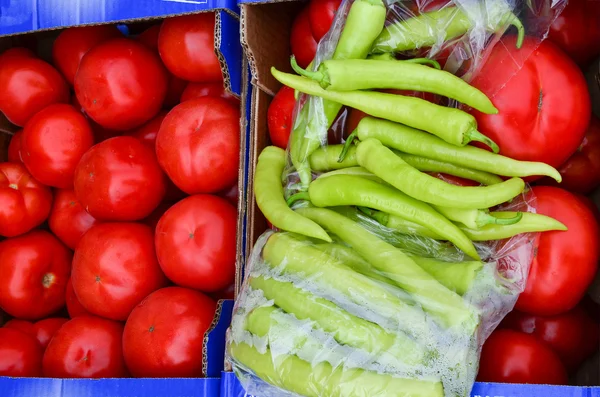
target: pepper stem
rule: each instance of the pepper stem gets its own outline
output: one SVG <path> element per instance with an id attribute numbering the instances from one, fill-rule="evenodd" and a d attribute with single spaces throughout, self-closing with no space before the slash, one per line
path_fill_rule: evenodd
<path id="1" fill-rule="evenodd" d="M 476 130 L 472 130 L 465 134 L 465 138 L 466 142 L 464 143 L 468 143 L 474 141 L 480 142 L 491 148 L 494 153 L 499 153 L 499 146 L 492 140 L 486 136 Z"/>
<path id="2" fill-rule="evenodd" d="M 325 90 L 330 84 L 329 79 L 327 74 L 319 70 L 314 72 L 301 68 L 298 64 L 296 60 L 295 56 L 291 55 L 291 65 L 293 70 L 298 74 L 305 77 L 318 82 Z"/>
<path id="3" fill-rule="evenodd" d="M 524 40 L 525 34 L 525 28 L 523 24 L 517 16 L 513 13 L 511 13 L 512 19 L 511 17 L 511 22 L 510 24 L 516 28 L 518 32 L 517 40 L 516 44 L 516 48 L 519 49 L 521 48 Z"/>
<path id="4" fill-rule="evenodd" d="M 497 218 L 487 213 L 481 213 L 478 217 L 477 223 L 479 227 L 483 227 L 483 226 L 492 224 L 499 225 L 512 225 L 520 222 L 523 217 L 523 212 L 518 212 L 514 217 L 510 218 Z"/>
<path id="5" fill-rule="evenodd" d="M 431 59 L 425 58 L 412 58 L 414 59 L 410 59 L 401 61 L 401 62 L 414 63 L 424 65 L 429 65 L 436 69 L 441 70 L 441 66 L 440 66 L 439 62 L 436 61 Z"/>
<path id="6" fill-rule="evenodd" d="M 338 158 L 338 163 L 342 163 L 344 160 L 353 142 L 357 135 L 357 131 L 355 129 L 355 131 L 351 133 L 348 137 L 340 154 Z"/>
<path id="7" fill-rule="evenodd" d="M 308 192 L 301 192 L 293 195 L 288 198 L 286 202 L 288 206 L 289 207 L 290 207 L 296 202 L 301 200 L 305 200 L 310 201 L 310 197 Z"/>

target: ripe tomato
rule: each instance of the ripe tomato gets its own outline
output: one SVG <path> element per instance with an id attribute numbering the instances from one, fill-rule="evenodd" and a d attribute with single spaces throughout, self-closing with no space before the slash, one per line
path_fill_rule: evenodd
<path id="1" fill-rule="evenodd" d="M 575 193 L 575 194 L 583 203 L 586 207 L 592 211 L 597 222 L 600 224 L 600 207 L 599 209 L 591 198 L 580 194 Z"/>
<path id="2" fill-rule="evenodd" d="M 295 103 L 294 90 L 291 88 L 286 86 L 282 86 L 273 99 L 268 109 L 267 116 L 267 121 L 270 139 L 273 145 L 277 146 L 283 149 L 287 148 L 289 139 L 293 125 L 293 114 Z"/>
<path id="3" fill-rule="evenodd" d="M 538 341 L 534 336 L 512 330 L 500 329 L 491 334 L 483 346 L 481 355 L 479 373 L 477 377 L 477 381 L 488 382 L 517 383 L 564 385 L 568 383 L 567 373 L 558 356 L 542 342 Z"/>
<path id="4" fill-rule="evenodd" d="M 564 163 L 558 169 L 564 180 L 559 184 L 549 178 L 544 178 L 543 183 L 548 185 L 559 186 L 574 193 L 589 194 L 600 185 L 600 119 L 592 115 L 591 121 L 586 132 L 586 134 L 576 152 Z"/>
<path id="5" fill-rule="evenodd" d="M 158 38 L 161 26 L 161 24 L 157 24 L 148 28 L 138 35 L 137 38 L 138 41 L 143 44 L 147 47 L 156 51 L 158 51 Z"/>
<path id="6" fill-rule="evenodd" d="M 36 58 L 36 56 L 30 49 L 22 47 L 13 47 L 3 52 L 0 56 L 0 62 L 7 61 L 5 60 L 24 57 L 25 58 Z"/>
<path id="7" fill-rule="evenodd" d="M 66 305 L 68 313 L 71 318 L 82 316 L 88 316 L 93 315 L 87 311 L 79 301 L 74 291 L 72 282 L 70 278 L 69 278 L 66 289 Z"/>
<path id="8" fill-rule="evenodd" d="M 43 357 L 43 373 L 45 377 L 62 378 L 116 378 L 126 376 L 126 370 L 122 354 L 122 345 L 123 325 L 117 322 L 92 316 L 74 318 L 64 324 L 55 335 L 48 346 Z"/>
<path id="9" fill-rule="evenodd" d="M 169 73 L 167 91 L 163 105 L 163 108 L 170 109 L 180 103 L 180 99 L 184 91 L 188 85 L 188 82 L 175 76 Z"/>
<path id="10" fill-rule="evenodd" d="M 74 187 L 77 198 L 87 211 L 95 218 L 102 221 L 131 221 L 143 219 L 151 213 L 162 200 L 165 194 L 165 177 L 157 162 L 155 153 L 138 139 L 127 136 L 121 136 L 108 139 L 96 145 L 85 153 L 76 169 Z"/>
<path id="11" fill-rule="evenodd" d="M 568 231 L 555 231 L 541 233 L 534 244 L 535 253 L 525 290 L 519 297 L 515 307 L 520 311 L 537 315 L 551 316 L 566 312 L 576 306 L 591 283 L 597 270 L 600 256 L 599 247 L 600 236 L 597 223 L 591 210 L 573 194 L 559 188 L 538 186 L 531 189 L 536 199 L 536 212 L 554 218 L 567 225 Z"/>
<path id="12" fill-rule="evenodd" d="M 313 37 L 318 43 L 322 38 L 330 29 L 335 17 L 337 11 L 341 3 L 341 0 L 311 0 L 308 7 L 310 27 Z"/>
<path id="13" fill-rule="evenodd" d="M 132 309 L 146 296 L 166 284 L 166 279 L 158 263 L 154 247 L 154 233 L 147 225 L 136 223 L 106 223 L 94 226 L 83 236 L 78 245 L 73 260 L 72 281 L 75 294 L 85 309 L 96 315 L 115 320 L 126 320 Z"/>
<path id="14" fill-rule="evenodd" d="M 43 351 L 36 339 L 32 336 L 15 329 L 7 328 L 0 328 L 0 376 L 21 377 L 38 377 L 42 375 L 42 359 Z"/>
<path id="15" fill-rule="evenodd" d="M 165 19 L 161 27 L 158 40 L 158 47 L 160 56 L 168 70 L 176 76 L 187 81 L 200 82 L 217 82 L 222 80 L 222 74 L 221 67 L 214 48 L 215 13 L 210 12 Z"/>
<path id="16" fill-rule="evenodd" d="M 21 127 L 36 113 L 49 105 L 56 103 L 69 103 L 69 92 L 68 87 L 60 73 L 49 64 L 37 58 L 19 55 L 3 58 L 0 67 L 0 110 L 10 122 Z"/>
<path id="17" fill-rule="evenodd" d="M 309 11 L 309 7 L 304 7 L 302 11 L 297 15 L 291 27 L 290 42 L 291 51 L 300 67 L 305 68 L 310 64 L 316 55 L 317 47 L 317 42 L 313 36 L 311 29 Z"/>
<path id="18" fill-rule="evenodd" d="M 132 136 L 140 140 L 149 147 L 154 150 L 156 141 L 156 137 L 162 123 L 168 112 L 163 110 L 158 113 L 155 117 L 143 125 L 137 128 L 126 133 L 126 135 Z"/>
<path id="19" fill-rule="evenodd" d="M 175 202 L 164 201 L 146 218 L 142 222 L 150 227 L 153 232 L 155 232 L 157 224 L 162 216 L 169 208 L 175 204 Z"/>
<path id="20" fill-rule="evenodd" d="M 13 237 L 27 232 L 43 223 L 49 215 L 52 201 L 52 193 L 50 189 L 40 183 L 31 176 L 23 164 L 11 163 L 0 163 L 0 235 L 7 237 Z"/>
<path id="21" fill-rule="evenodd" d="M 236 247 L 236 231 L 237 217 L 236 210 L 230 203 L 219 197 L 210 195 L 195 195 L 187 198 L 172 206 L 161 218 L 157 226 L 155 235 L 156 251 L 160 265 L 167 277 L 172 280 L 175 284 L 208 292 L 214 292 L 226 287 L 233 282 L 235 275 Z"/>
<path id="22" fill-rule="evenodd" d="M 72 106 L 65 104 L 55 104 L 47 107 L 39 112 L 30 119 L 25 126 L 21 140 L 22 144 L 21 157 L 25 165 L 35 179 L 46 185 L 59 188 L 72 188 L 75 169 L 82 156 L 94 144 L 94 138 L 92 130 L 86 118 Z"/>
<path id="23" fill-rule="evenodd" d="M 583 361 L 598 349 L 598 340 L 600 333 L 599 327 L 581 307 L 576 307 L 572 310 L 559 315 L 546 317 L 530 315 L 516 311 L 511 312 L 502 322 L 501 327 L 512 329 L 533 335 L 539 340 L 547 344 L 561 359 L 566 368 L 570 371 L 576 370 Z"/>
<path id="24" fill-rule="evenodd" d="M 546 40 L 540 43 L 534 38 L 526 37 L 521 49 L 516 49 L 515 36 L 506 36 L 493 48 L 488 59 L 474 79 L 472 84 L 488 95 L 500 112 L 495 115 L 485 115 L 476 111 L 472 111 L 478 122 L 479 130 L 493 140 L 499 145 L 501 154 L 518 160 L 537 161 L 546 163 L 557 168 L 568 159 L 576 150 L 583 138 L 591 117 L 591 107 L 588 89 L 583 75 L 575 63 L 550 42 Z"/>
<path id="25" fill-rule="evenodd" d="M 21 150 L 22 146 L 21 139 L 23 130 L 18 130 L 20 131 L 15 132 L 11 139 L 8 149 L 8 161 L 14 163 L 22 163 L 21 154 Z"/>
<path id="26" fill-rule="evenodd" d="M 74 27 L 66 29 L 58 35 L 54 43 L 52 50 L 53 63 L 63 75 L 69 84 L 73 85 L 74 79 L 81 60 L 88 51 L 100 43 L 123 36 L 121 32 L 113 25 L 101 25 L 97 26 L 90 26 Z"/>
<path id="27" fill-rule="evenodd" d="M 5 328 L 9 328 L 18 330 L 27 334 L 35 337 L 35 335 L 34 324 L 31 322 L 26 320 L 12 319 L 5 323 L 3 327 Z"/>
<path id="28" fill-rule="evenodd" d="M 23 319 L 39 319 L 47 316 L 59 310 L 65 303 L 65 295 L 66 285 L 71 269 L 72 254 L 59 240 L 46 231 L 36 230 L 25 235 L 8 239 L 0 242 L 0 307 L 7 313 L 15 317 Z"/>
<path id="29" fill-rule="evenodd" d="M 177 106 L 167 115 L 162 124 L 156 140 L 156 152 L 160 165 L 169 177 L 180 189 L 189 194 L 206 193 L 215 193 L 232 185 L 238 177 L 240 141 L 239 108 L 235 108 L 221 98 L 206 97 L 187 101 Z"/>
<path id="30" fill-rule="evenodd" d="M 215 302 L 200 292 L 178 287 L 169 287 L 154 292 L 145 299 L 133 310 L 126 323 L 123 338 L 123 351 L 127 367 L 133 376 L 140 377 L 202 377 L 202 356 L 204 335 L 212 323 L 216 308 Z"/>
<path id="31" fill-rule="evenodd" d="M 42 348 L 46 349 L 51 340 L 58 331 L 65 323 L 69 321 L 69 319 L 56 317 L 57 318 L 49 318 L 41 320 L 34 324 L 34 328 L 36 332 L 36 337 Z"/>
<path id="32" fill-rule="evenodd" d="M 186 87 L 181 96 L 181 102 L 206 96 L 223 98 L 234 106 L 239 108 L 240 104 L 240 100 L 233 94 L 225 90 L 224 83 L 222 82 L 200 83 L 189 83 Z"/>
<path id="33" fill-rule="evenodd" d="M 73 190 L 62 189 L 56 190 L 52 209 L 48 221 L 51 230 L 65 245 L 74 250 L 82 236 L 94 225 L 99 222 L 88 213 L 78 201 Z"/>
<path id="34" fill-rule="evenodd" d="M 127 39 L 115 39 L 100 44 L 88 51 L 82 60 L 76 75 L 74 85 L 77 98 L 88 116 L 105 128 L 116 130 L 127 130 L 140 126 L 155 116 L 161 108 L 167 92 L 167 74 L 157 55 L 143 45 L 133 40 Z"/>
<path id="35" fill-rule="evenodd" d="M 565 8 L 556 18 L 550 27 L 548 39 L 557 45 L 573 59 L 577 63 L 584 65 L 595 58 L 600 54 L 600 17 L 600 4 L 594 0 L 574 0 L 568 2 Z"/>

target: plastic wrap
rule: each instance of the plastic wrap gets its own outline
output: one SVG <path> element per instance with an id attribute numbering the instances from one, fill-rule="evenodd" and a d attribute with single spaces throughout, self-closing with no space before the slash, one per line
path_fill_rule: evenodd
<path id="1" fill-rule="evenodd" d="M 534 252 L 535 233 L 523 233 L 507 239 L 473 242 L 481 261 L 470 258 L 452 244 L 409 228 L 385 227 L 378 218 L 364 208 L 350 207 L 317 208 L 300 201 L 293 208 L 326 229 L 333 242 L 326 242 L 283 231 L 269 230 L 259 238 L 247 263 L 244 283 L 236 303 L 227 341 L 227 357 L 248 393 L 257 396 L 468 396 L 477 373 L 481 346 L 505 315 L 513 308 L 519 293 L 523 291 Z M 563 1 L 538 0 L 524 1 L 484 0 L 418 1 L 387 4 L 387 30 L 401 40 L 407 26 L 399 23 L 435 10 L 457 7 L 453 12 L 470 26 L 465 34 L 447 38 L 448 22 L 427 25 L 429 41 L 409 51 L 394 51 L 396 58 L 426 57 L 438 60 L 444 68 L 468 81 L 477 71 L 490 49 L 509 28 L 510 15 L 518 15 L 527 34 L 542 41 L 553 18 L 565 6 Z M 349 111 L 343 108 L 330 130 L 322 98 L 300 94 L 295 110 L 296 128 L 309 119 L 306 135 L 319 140 L 322 148 L 343 142 Z M 343 1 L 330 32 L 320 42 L 313 70 L 323 61 L 332 58 L 352 2 Z M 288 160 L 282 176 L 285 197 L 289 198 L 303 187 L 288 148 Z M 527 188 L 524 193 L 493 210 L 535 213 L 535 198 Z M 329 177 L 313 170 L 312 181 Z M 444 105 L 458 107 L 458 103 L 447 101 Z M 359 176 L 372 177 L 366 172 Z"/>

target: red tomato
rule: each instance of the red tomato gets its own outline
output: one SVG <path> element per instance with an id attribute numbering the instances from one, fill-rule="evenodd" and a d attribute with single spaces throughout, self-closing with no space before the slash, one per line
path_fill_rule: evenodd
<path id="1" fill-rule="evenodd" d="M 562 385 L 566 385 L 568 381 L 567 373 L 559 358 L 551 349 L 531 335 L 511 330 L 502 329 L 493 332 L 483 346 L 481 355 L 479 373 L 476 380 L 483 382 L 520 383 Z"/>
<path id="2" fill-rule="evenodd" d="M 12 56 L 2 60 L 0 67 L 0 110 L 10 122 L 21 127 L 36 113 L 49 105 L 56 103 L 69 103 L 69 92 L 68 87 L 60 73 L 49 64 L 37 58 L 22 56 Z"/>
<path id="3" fill-rule="evenodd" d="M 516 49 L 514 36 L 506 36 L 493 48 L 488 59 L 474 79 L 472 84 L 487 94 L 500 112 L 495 115 L 485 115 L 476 111 L 472 111 L 479 124 L 479 130 L 497 143 L 500 147 L 501 154 L 519 160 L 538 161 L 557 167 L 566 161 L 576 150 L 583 138 L 590 120 L 591 108 L 589 95 L 584 76 L 575 63 L 571 60 L 554 45 L 547 40 L 540 43 L 534 38 L 526 37 L 521 50 Z"/>
<path id="4" fill-rule="evenodd" d="M 557 45 L 564 51 L 576 62 L 581 64 L 585 64 L 592 60 L 600 54 L 600 17 L 600 4 L 595 0 L 573 0 L 568 2 L 565 8 L 556 18 L 550 27 L 548 39 Z"/>
<path id="5" fill-rule="evenodd" d="M 12 137 L 8 149 L 8 161 L 15 163 L 22 163 L 21 154 L 22 142 L 21 144 L 22 130 L 18 130 Z"/>
<path id="6" fill-rule="evenodd" d="M 591 283 L 598 267 L 600 234 L 593 213 L 574 195 L 562 189 L 552 187 L 538 186 L 531 189 L 536 199 L 536 212 L 557 219 L 568 227 L 568 231 L 555 231 L 541 233 L 535 243 L 535 253 L 525 290 L 519 297 L 515 307 L 520 311 L 532 314 L 548 316 L 563 313 L 574 308 L 584 295 L 586 290 Z"/>
<path id="7" fill-rule="evenodd" d="M 71 318 L 82 316 L 88 316 L 93 315 L 87 311 L 79 301 L 74 291 L 71 279 L 69 278 L 66 289 L 66 305 L 68 313 Z"/>
<path id="8" fill-rule="evenodd" d="M 70 320 L 61 327 L 50 342 L 43 357 L 43 373 L 45 377 L 62 378 L 116 378 L 126 376 L 126 370 L 122 354 L 122 345 L 123 325 L 117 322 L 96 317 L 86 316 Z"/>
<path id="9" fill-rule="evenodd" d="M 154 247 L 154 233 L 147 225 L 136 223 L 107 223 L 94 226 L 83 236 L 78 245 L 73 260 L 72 282 L 75 294 L 85 309 L 94 314 L 114 320 L 126 320 L 132 309 L 145 297 L 152 292 L 166 285 L 166 279 L 158 263 Z"/>
<path id="10" fill-rule="evenodd" d="M 60 189 L 55 191 L 53 206 L 48 221 L 51 230 L 65 245 L 74 250 L 82 236 L 98 221 L 88 213 L 79 202 L 73 190 Z"/>
<path id="11" fill-rule="evenodd" d="M 126 136 L 121 136 L 108 139 L 94 146 L 84 154 L 75 172 L 74 190 L 79 201 L 94 218 L 104 221 L 133 221 L 145 218 L 155 209 L 162 200 L 165 194 L 165 178 L 157 162 L 155 153 L 138 139 Z"/>
<path id="12" fill-rule="evenodd" d="M 238 176 L 240 141 L 239 108 L 235 108 L 221 98 L 206 97 L 187 101 L 177 106 L 167 115 L 162 124 L 156 140 L 156 152 L 160 165 L 169 177 L 180 189 L 189 194 L 206 193 L 215 193 L 232 185 L 236 180 Z"/>
<path id="13" fill-rule="evenodd" d="M 49 318 L 41 320 L 34 324 L 34 329 L 36 333 L 36 337 L 42 348 L 46 349 L 51 340 L 58 330 L 69 320 L 65 318 L 60 318 Z"/>
<path id="14" fill-rule="evenodd" d="M 516 311 L 511 312 L 502 322 L 502 327 L 517 330 L 534 336 L 548 345 L 561 359 L 568 370 L 575 371 L 581 363 L 598 349 L 598 341 L 600 330 L 598 326 L 581 307 L 577 307 L 568 312 L 555 316 L 546 317 L 530 315 Z"/>
<path id="15" fill-rule="evenodd" d="M 234 281 L 235 273 L 237 211 L 231 204 L 219 197 L 210 195 L 195 195 L 187 198 L 172 206 L 162 217 L 157 225 L 155 234 L 156 252 L 162 269 L 168 278 L 178 285 L 196 289 L 207 292 L 214 292 L 226 287 Z"/>
<path id="16" fill-rule="evenodd" d="M 98 45 L 86 53 L 82 60 L 76 75 L 74 87 L 77 98 L 88 116 L 105 128 L 116 130 L 127 130 L 140 126 L 155 116 L 161 108 L 167 92 L 167 73 L 156 54 L 138 42 L 128 39 L 115 39 Z"/>
<path id="17" fill-rule="evenodd" d="M 588 127 L 586 134 L 576 152 L 564 163 L 558 169 L 563 178 L 562 183 L 559 184 L 549 178 L 544 178 L 543 183 L 554 186 L 559 186 L 574 193 L 589 194 L 600 185 L 600 119 L 592 115 L 590 124 Z"/>
<path id="18" fill-rule="evenodd" d="M 154 150 L 156 142 L 156 137 L 161 126 L 162 122 L 168 113 L 167 111 L 160 111 L 155 117 L 143 125 L 137 128 L 126 133 L 126 135 L 135 137 L 139 139 L 148 146 Z"/>
<path id="19" fill-rule="evenodd" d="M 330 29 L 335 17 L 337 11 L 341 3 L 341 0 L 311 0 L 308 7 L 310 27 L 313 37 L 318 43 L 322 38 Z"/>
<path id="20" fill-rule="evenodd" d="M 72 86 L 74 79 L 82 58 L 91 49 L 97 45 L 106 41 L 122 37 L 122 33 L 113 25 L 100 25 L 98 26 L 90 26 L 74 27 L 66 29 L 58 35 L 54 43 L 52 50 L 52 56 L 54 64 Z"/>
<path id="21" fill-rule="evenodd" d="M 586 207 L 592 211 L 597 222 L 600 224 L 600 210 L 596 205 L 589 197 L 579 194 L 575 194 L 583 203 Z"/>
<path id="22" fill-rule="evenodd" d="M 317 42 L 313 36 L 310 23 L 309 7 L 304 7 L 304 9 L 298 14 L 293 23 L 291 28 L 290 41 L 291 52 L 295 57 L 297 62 L 300 67 L 305 68 L 310 64 L 316 55 L 317 47 Z"/>
<path id="23" fill-rule="evenodd" d="M 146 225 L 150 226 L 151 230 L 154 232 L 159 221 L 162 216 L 169 208 L 175 204 L 174 202 L 165 201 L 158 206 L 149 216 L 142 221 Z"/>
<path id="24" fill-rule="evenodd" d="M 164 19 L 161 27 L 158 40 L 158 47 L 160 56 L 168 70 L 176 76 L 187 81 L 200 82 L 217 82 L 222 80 L 222 74 L 221 67 L 214 48 L 215 14 L 209 12 Z"/>
<path id="25" fill-rule="evenodd" d="M 202 83 L 189 83 L 186 87 L 181 96 L 181 102 L 206 96 L 223 98 L 236 107 L 240 107 L 240 100 L 233 94 L 225 90 L 224 83 L 222 82 Z"/>
<path id="26" fill-rule="evenodd" d="M 33 323 L 29 321 L 16 319 L 12 319 L 4 324 L 3 328 L 8 328 L 15 329 L 27 334 L 35 337 L 35 332 Z"/>
<path id="27" fill-rule="evenodd" d="M 39 319 L 47 316 L 55 312 L 64 306 L 66 285 L 71 269 L 72 254 L 59 240 L 46 231 L 36 230 L 25 235 L 8 239 L 0 242 L 0 307 L 7 313 L 15 317 L 23 319 Z"/>
<path id="28" fill-rule="evenodd" d="M 3 52 L 0 56 L 0 62 L 2 62 L 10 59 L 19 58 L 36 58 L 35 54 L 31 50 L 27 48 L 21 47 L 13 47 Z"/>
<path id="29" fill-rule="evenodd" d="M 19 377 L 40 377 L 42 374 L 42 359 L 43 351 L 34 337 L 15 329 L 7 328 L 0 328 L 0 376 Z"/>
<path id="30" fill-rule="evenodd" d="M 283 149 L 287 148 L 289 139 L 293 125 L 293 114 L 295 103 L 294 90 L 291 88 L 286 86 L 282 86 L 271 102 L 268 109 L 267 116 L 267 121 L 270 139 L 273 145 L 277 146 Z"/>
<path id="31" fill-rule="evenodd" d="M 219 196 L 227 200 L 233 205 L 237 208 L 239 197 L 239 187 L 237 182 L 234 184 L 229 188 L 224 190 L 219 193 Z"/>
<path id="32" fill-rule="evenodd" d="M 93 132 L 86 118 L 72 106 L 65 104 L 55 104 L 47 107 L 32 117 L 25 126 L 21 140 L 22 146 L 21 156 L 25 165 L 35 179 L 46 185 L 59 188 L 72 188 L 75 169 L 84 153 L 93 146 L 94 140 Z"/>
<path id="33" fill-rule="evenodd" d="M 163 108 L 170 109 L 180 103 L 180 99 L 188 85 L 187 81 L 179 78 L 169 73 L 167 91 L 163 105 Z"/>
<path id="34" fill-rule="evenodd" d="M 154 292 L 145 299 L 133 310 L 126 323 L 123 338 L 123 351 L 127 367 L 132 374 L 137 377 L 202 377 L 202 356 L 204 335 L 212 323 L 216 308 L 216 303 L 200 292 L 178 287 L 169 287 Z"/>
<path id="35" fill-rule="evenodd" d="M 143 44 L 147 47 L 156 51 L 158 51 L 158 40 L 161 24 L 157 24 L 150 27 L 138 35 L 137 38 L 138 41 Z"/>
<path id="36" fill-rule="evenodd" d="M 235 297 L 235 283 L 231 284 L 225 288 L 216 292 L 210 294 L 210 297 L 217 301 L 220 300 L 233 300 Z"/>
<path id="37" fill-rule="evenodd" d="M 0 235 L 7 237 L 12 237 L 25 233 L 38 226 L 45 221 L 50 212 L 52 201 L 52 193 L 50 189 L 40 183 L 31 176 L 23 164 L 11 163 L 0 163 Z"/>

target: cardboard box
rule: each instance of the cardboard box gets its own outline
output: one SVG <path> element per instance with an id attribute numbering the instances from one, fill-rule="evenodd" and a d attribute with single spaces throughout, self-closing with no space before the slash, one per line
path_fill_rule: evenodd
<path id="1" fill-rule="evenodd" d="M 166 17 L 199 12 L 215 11 L 216 18 L 215 33 L 215 50 L 221 62 L 226 89 L 239 97 L 242 93 L 242 70 L 249 70 L 243 59 L 240 43 L 239 10 L 234 0 L 146 0 L 126 1 L 86 0 L 49 0 L 39 1 L 3 0 L 0 4 L 0 52 L 17 45 L 35 46 L 41 57 L 50 60 L 51 43 L 64 27 L 93 24 L 118 24 L 123 33 L 138 32 L 153 23 L 157 23 Z M 0 397 L 61 397 L 65 396 L 124 397 L 204 397 L 220 395 L 220 374 L 223 368 L 225 332 L 230 323 L 233 301 L 220 301 L 213 323 L 205 337 L 203 356 L 203 378 L 189 379 L 104 379 L 94 380 L 19 378 L 0 377 Z M 243 267 L 245 235 L 246 150 L 247 138 L 246 122 L 241 118 L 241 149 L 240 153 L 237 256 L 237 268 Z M 0 115 L 0 160 L 6 160 L 8 144 L 15 128 Z M 0 326 L 3 317 L 0 311 Z"/>
<path id="2" fill-rule="evenodd" d="M 270 144 L 267 125 L 267 111 L 272 98 L 281 86 L 270 74 L 270 66 L 275 66 L 278 70 L 291 71 L 289 60 L 290 51 L 289 44 L 290 27 L 295 16 L 304 3 L 296 1 L 286 1 L 242 0 L 240 4 L 241 14 L 241 36 L 242 44 L 251 72 L 249 84 L 244 86 L 245 96 L 251 102 L 243 107 L 248 123 L 250 138 L 248 176 L 248 190 L 247 194 L 248 206 L 246 247 L 245 254 L 247 258 L 260 235 L 267 229 L 267 224 L 254 199 L 252 181 L 258 156 L 263 149 Z M 600 397 L 600 387 L 585 387 L 499 384 L 489 383 L 475 383 L 472 393 L 474 397 Z M 222 375 L 222 397 L 240 397 L 247 396 L 234 374 L 225 371 Z M 239 281 L 242 282 L 243 269 L 239 269 Z M 597 367 L 596 372 L 600 371 Z"/>

